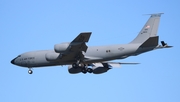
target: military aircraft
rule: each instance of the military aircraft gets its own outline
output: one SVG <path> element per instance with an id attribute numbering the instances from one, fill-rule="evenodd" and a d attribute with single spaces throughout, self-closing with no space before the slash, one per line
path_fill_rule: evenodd
<path id="1" fill-rule="evenodd" d="M 160 19 L 160 18 L 163 13 L 158 13 L 156 14 L 150 14 L 150 17 L 143 27 L 142 29 L 134 40 L 127 44 L 120 44 L 104 46 L 93 46 L 89 47 L 85 44 L 88 42 L 91 35 L 91 32 L 83 32 L 78 35 L 73 41 L 57 44 L 54 45 L 54 50 L 44 50 L 28 52 L 22 54 L 18 56 L 11 61 L 11 63 L 16 65 L 28 68 L 28 73 L 31 74 L 33 73 L 32 68 L 37 68 L 47 66 L 49 66 L 68 65 L 68 70 L 70 74 L 84 73 L 84 74 L 88 72 L 90 73 L 99 74 L 107 72 L 110 69 L 114 67 L 118 67 L 122 64 L 138 64 L 136 63 L 128 63 L 114 62 L 110 62 L 111 60 L 122 59 L 126 58 L 130 56 L 136 56 L 143 53 L 157 49 L 168 48 L 172 47 L 173 46 L 169 46 L 163 41 L 161 41 L 161 45 L 158 44 L 159 40 L 159 36 L 157 36 L 158 27 Z"/>

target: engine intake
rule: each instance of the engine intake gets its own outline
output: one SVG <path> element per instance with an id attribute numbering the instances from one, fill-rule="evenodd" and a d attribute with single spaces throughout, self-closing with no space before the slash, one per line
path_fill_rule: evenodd
<path id="1" fill-rule="evenodd" d="M 55 52 L 60 53 L 62 53 L 66 51 L 69 46 L 70 43 L 62 43 L 60 44 L 55 44 L 54 47 Z"/>
<path id="2" fill-rule="evenodd" d="M 53 61 L 57 60 L 60 54 L 58 53 L 47 53 L 45 56 L 46 60 L 49 61 Z"/>

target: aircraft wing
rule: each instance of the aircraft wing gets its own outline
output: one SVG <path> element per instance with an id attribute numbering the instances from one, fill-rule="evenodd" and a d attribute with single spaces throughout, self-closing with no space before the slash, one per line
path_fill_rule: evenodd
<path id="1" fill-rule="evenodd" d="M 91 66 L 94 67 L 92 66 L 101 67 L 110 67 L 108 68 L 116 67 L 120 67 L 122 63 L 123 64 L 127 64 L 131 65 L 136 64 L 140 64 L 138 63 L 129 63 L 115 62 L 101 62 L 97 63 L 93 63 L 89 65 Z"/>
<path id="2" fill-rule="evenodd" d="M 121 64 L 139 64 L 137 63 L 127 63 L 113 62 L 100 62 L 98 63 L 94 63 L 87 65 L 92 67 L 92 69 L 91 71 L 88 67 L 87 71 L 91 73 L 93 72 L 95 74 L 99 74 L 107 72 L 108 70 L 113 68 L 116 67 L 120 67 Z"/>
<path id="3" fill-rule="evenodd" d="M 70 51 L 73 52 L 77 52 L 82 51 L 86 52 L 88 47 L 87 48 L 86 42 L 88 42 L 91 35 L 91 32 L 83 32 L 85 33 L 81 33 L 70 43 L 69 47 L 70 45 Z"/>
<path id="4" fill-rule="evenodd" d="M 91 35 L 91 32 L 82 32 L 84 33 L 80 33 L 72 42 L 71 41 L 66 51 L 65 52 L 64 54 L 63 52 L 62 58 L 65 60 L 75 60 L 76 58 L 83 59 L 84 59 L 83 51 L 86 52 L 88 47 L 86 44 L 86 42 L 88 42 Z"/>

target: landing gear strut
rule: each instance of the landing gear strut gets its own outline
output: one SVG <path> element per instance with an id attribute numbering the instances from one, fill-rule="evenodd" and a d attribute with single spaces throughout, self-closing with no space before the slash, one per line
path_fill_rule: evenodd
<path id="1" fill-rule="evenodd" d="M 34 73 L 33 72 L 31 68 L 28 70 L 29 75 L 30 74 Z"/>
<path id="2" fill-rule="evenodd" d="M 72 67 L 76 68 L 80 66 L 79 65 L 75 63 L 74 64 L 73 62 Z"/>
<path id="3" fill-rule="evenodd" d="M 75 68 L 79 67 L 80 61 L 81 60 L 77 60 L 77 62 L 72 64 L 73 67 Z"/>
<path id="4" fill-rule="evenodd" d="M 89 68 L 88 67 L 87 65 L 82 62 L 80 61 L 82 60 L 77 60 L 77 62 L 72 64 L 72 67 L 77 68 L 81 68 L 81 72 L 85 74 L 88 72 L 91 73 L 93 72 L 93 69 Z"/>

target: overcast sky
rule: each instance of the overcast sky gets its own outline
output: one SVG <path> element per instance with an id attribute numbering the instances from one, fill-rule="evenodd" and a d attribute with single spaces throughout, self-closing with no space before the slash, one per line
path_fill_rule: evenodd
<path id="1" fill-rule="evenodd" d="M 180 66 L 179 68 L 180 59 L 179 52 L 180 48 L 179 44 L 180 34 L 179 28 L 180 24 L 179 0 L 98 0 L 100 1 L 94 0 L 48 0 L 0 0 L 0 32 L 1 60 L 0 75 L 0 102 L 180 102 Z M 161 18 L 158 33 L 160 37 L 160 41 L 163 40 L 174 47 L 170 49 L 163 49 L 150 52 L 141 55 L 135 56 L 122 60 L 114 60 L 117 62 L 137 62 L 142 63 L 137 65 L 122 65 L 121 68 L 115 68 L 101 75 L 87 74 L 82 74 L 82 73 L 73 75 L 68 73 L 67 66 L 63 66 L 49 67 L 33 69 L 34 73 L 31 75 L 28 74 L 28 69 L 12 65 L 10 62 L 13 58 L 20 54 L 28 51 L 49 49 L 53 49 L 54 44 L 71 41 L 81 32 L 90 31 L 92 35 L 87 45 L 90 46 L 128 43 L 133 40 L 149 18 L 149 16 L 143 14 L 159 13 L 160 12 L 164 12 Z"/>

